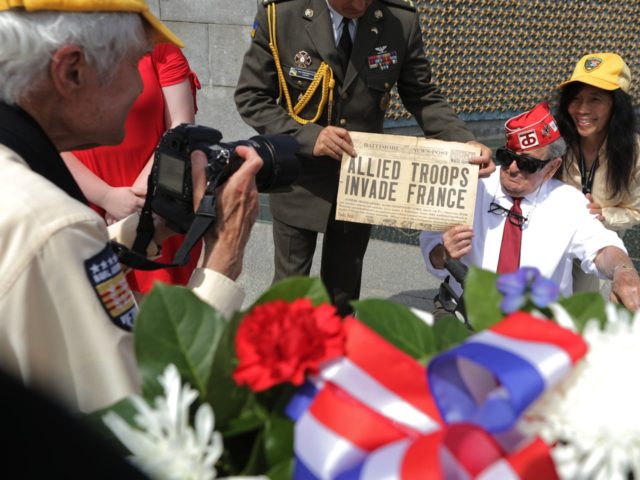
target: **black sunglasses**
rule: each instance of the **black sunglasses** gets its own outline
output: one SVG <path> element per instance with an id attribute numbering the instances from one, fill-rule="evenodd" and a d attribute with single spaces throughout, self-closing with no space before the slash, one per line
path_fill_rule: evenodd
<path id="1" fill-rule="evenodd" d="M 496 157 L 495 162 L 498 166 L 505 167 L 509 167 L 513 161 L 515 161 L 519 170 L 531 174 L 535 173 L 545 167 L 552 159 L 542 160 L 523 154 L 517 154 L 503 147 L 496 149 Z"/>

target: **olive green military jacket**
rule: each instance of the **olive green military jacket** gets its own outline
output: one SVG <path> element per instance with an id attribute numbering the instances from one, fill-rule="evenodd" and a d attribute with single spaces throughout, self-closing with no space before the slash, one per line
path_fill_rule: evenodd
<path id="1" fill-rule="evenodd" d="M 340 163 L 328 157 L 313 157 L 312 152 L 319 133 L 329 122 L 352 131 L 381 133 L 390 90 L 396 83 L 403 104 L 415 118 L 427 137 L 465 142 L 474 139 L 431 80 L 431 69 L 424 52 L 418 16 L 410 0 L 376 0 L 359 20 L 350 61 L 346 72 L 342 71 L 333 36 L 330 14 L 325 0 L 276 0 L 276 20 L 277 42 L 282 68 L 293 103 L 305 92 L 322 60 L 334 70 L 335 86 L 332 118 L 327 120 L 327 107 L 319 122 L 300 125 L 290 116 L 280 91 L 275 63 L 270 49 L 266 4 L 259 2 L 251 45 L 245 55 L 234 99 L 241 117 L 261 134 L 283 133 L 292 135 L 301 143 L 302 172 L 292 192 L 272 194 L 269 199 L 273 217 L 287 224 L 320 232 L 324 231 L 333 205 L 336 200 Z M 300 115 L 305 118 L 313 118 L 320 100 L 319 91 Z"/>

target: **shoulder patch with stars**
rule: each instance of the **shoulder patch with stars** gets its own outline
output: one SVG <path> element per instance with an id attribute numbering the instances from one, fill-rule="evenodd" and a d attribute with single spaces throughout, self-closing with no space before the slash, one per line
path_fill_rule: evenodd
<path id="1" fill-rule="evenodd" d="M 416 5 L 415 0 L 382 0 L 386 3 L 392 6 L 394 6 L 398 7 L 412 11 L 416 11 Z"/>
<path id="2" fill-rule="evenodd" d="M 137 307 L 131 291 L 124 275 L 117 257 L 110 245 L 106 245 L 102 251 L 84 262 L 86 272 L 90 283 L 94 289 L 98 299 L 113 323 L 124 330 L 131 331 L 134 319 L 137 313 Z"/>

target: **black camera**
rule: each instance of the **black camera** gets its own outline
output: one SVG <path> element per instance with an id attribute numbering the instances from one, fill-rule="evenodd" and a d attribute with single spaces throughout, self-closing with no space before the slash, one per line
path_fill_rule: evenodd
<path id="1" fill-rule="evenodd" d="M 167 131 L 156 148 L 154 162 L 148 181 L 147 195 L 141 214 L 133 246 L 130 250 L 123 245 L 111 242 L 122 263 L 136 269 L 148 270 L 185 265 L 189 257 L 189 253 L 206 232 L 216 221 L 217 187 L 223 184 L 241 166 L 243 159 L 236 154 L 236 147 L 242 145 L 253 147 L 263 160 L 263 165 L 256 175 L 257 191 L 272 193 L 287 191 L 298 176 L 300 167 L 296 154 L 300 144 L 290 135 L 259 135 L 246 140 L 227 143 L 221 143 L 222 134 L 213 128 L 190 124 L 182 124 Z M 153 237 L 155 229 L 153 212 L 164 218 L 168 226 L 177 232 L 186 234 L 184 239 L 171 264 L 156 262 L 146 258 L 146 251 Z M 194 213 L 191 167 L 191 153 L 197 150 L 204 152 L 208 160 L 206 169 L 207 185 L 198 209 Z"/>
<path id="2" fill-rule="evenodd" d="M 256 183 L 258 191 L 266 193 L 289 191 L 291 185 L 298 177 L 300 166 L 296 154 L 300 144 L 290 135 L 259 135 L 246 140 L 225 143 L 221 142 L 222 134 L 217 130 L 204 126 L 188 124 L 181 124 L 165 133 L 156 149 L 154 163 L 150 178 L 148 194 L 151 198 L 151 210 L 165 219 L 169 227 L 182 234 L 188 231 L 198 213 L 194 212 L 190 155 L 193 151 L 200 150 L 209 158 L 206 172 L 208 184 L 207 192 L 213 194 L 215 188 L 225 182 L 242 164 L 242 160 L 235 151 L 237 146 L 242 145 L 253 147 L 263 160 L 263 165 L 256 175 Z"/>

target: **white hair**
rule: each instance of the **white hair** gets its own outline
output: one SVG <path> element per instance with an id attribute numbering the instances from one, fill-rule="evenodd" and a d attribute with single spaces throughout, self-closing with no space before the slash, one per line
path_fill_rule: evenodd
<path id="1" fill-rule="evenodd" d="M 550 144 L 547 153 L 547 158 L 550 159 L 561 157 L 566 153 L 566 141 L 561 137 Z"/>
<path id="2" fill-rule="evenodd" d="M 0 11 L 0 100 L 10 104 L 16 103 L 35 84 L 46 75 L 52 56 L 61 46 L 71 44 L 82 47 L 88 62 L 95 66 L 106 84 L 108 83 L 118 64 L 127 53 L 133 49 L 138 49 L 142 52 L 150 46 L 148 35 L 140 15 L 136 13 L 94 12 L 62 12 L 52 11 L 26 12 L 22 10 Z"/>

